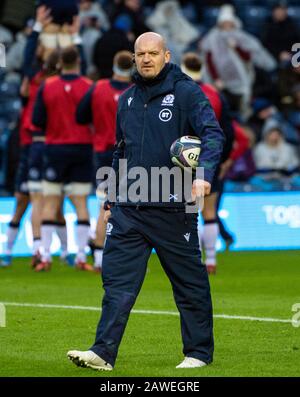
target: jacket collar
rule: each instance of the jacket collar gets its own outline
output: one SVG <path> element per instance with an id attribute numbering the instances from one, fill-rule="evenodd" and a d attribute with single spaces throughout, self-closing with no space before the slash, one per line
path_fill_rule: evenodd
<path id="1" fill-rule="evenodd" d="M 150 80 L 145 80 L 137 71 L 133 76 L 133 80 L 139 88 L 141 88 L 146 96 L 146 100 L 149 101 L 155 97 L 170 93 L 174 90 L 174 86 L 177 81 L 182 80 L 192 80 L 186 75 L 185 75 L 177 65 L 171 63 L 167 63 L 161 71 L 155 78 Z"/>

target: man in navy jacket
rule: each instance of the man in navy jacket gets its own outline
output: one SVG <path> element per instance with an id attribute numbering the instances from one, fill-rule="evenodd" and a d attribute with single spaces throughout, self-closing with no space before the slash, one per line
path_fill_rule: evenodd
<path id="1" fill-rule="evenodd" d="M 120 174 L 123 170 L 119 168 L 120 160 L 126 159 L 128 172 L 142 166 L 149 176 L 147 184 L 147 195 L 139 195 L 135 201 L 130 195 L 136 181 L 127 178 L 127 185 L 121 186 L 124 176 L 119 175 L 120 183 L 116 205 L 107 209 L 107 238 L 104 250 L 103 263 L 103 284 L 105 292 L 102 305 L 102 314 L 97 330 L 95 344 L 87 351 L 69 351 L 68 356 L 76 365 L 101 370 L 113 370 L 119 347 L 132 308 L 142 285 L 146 271 L 147 262 L 154 248 L 172 285 L 174 296 L 180 315 L 184 360 L 176 368 L 190 368 L 201 367 L 211 363 L 213 359 L 213 330 L 212 307 L 207 271 L 201 260 L 197 230 L 197 213 L 187 213 L 185 209 L 186 203 L 184 198 L 179 199 L 173 191 L 168 201 L 162 199 L 161 194 L 158 200 L 153 200 L 154 181 L 149 177 L 154 167 L 172 168 L 169 150 L 172 142 L 180 136 L 189 135 L 198 136 L 201 140 L 201 151 L 199 165 L 204 168 L 204 177 L 193 181 L 192 197 L 198 196 L 201 189 L 205 194 L 209 194 L 215 170 L 221 158 L 224 141 L 224 136 L 209 102 L 197 84 L 187 76 L 176 66 L 170 63 L 170 53 L 163 38 L 155 33 L 149 32 L 140 36 L 135 42 L 135 60 L 137 72 L 134 78 L 135 84 L 122 95 L 119 101 L 117 119 L 117 148 L 114 154 L 113 169 Z M 124 199 L 124 186 L 127 186 L 127 199 Z"/>

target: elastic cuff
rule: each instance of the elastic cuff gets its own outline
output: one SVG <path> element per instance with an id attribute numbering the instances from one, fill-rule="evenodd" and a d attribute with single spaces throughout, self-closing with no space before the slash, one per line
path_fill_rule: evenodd
<path id="1" fill-rule="evenodd" d="M 56 222 L 56 226 L 61 227 L 66 227 L 66 222 Z"/>
<path id="2" fill-rule="evenodd" d="M 218 223 L 217 219 L 213 219 L 209 220 L 204 220 L 204 224 L 211 224 Z"/>
<path id="3" fill-rule="evenodd" d="M 20 224 L 21 223 L 17 222 L 19 223 L 11 222 L 9 223 L 9 227 L 14 228 L 19 228 Z"/>
<path id="4" fill-rule="evenodd" d="M 210 170 L 206 169 L 204 169 L 204 179 L 205 181 L 210 183 L 211 185 L 214 176 L 214 172 Z"/>
<path id="5" fill-rule="evenodd" d="M 90 222 L 87 220 L 78 220 L 77 223 L 77 225 L 81 225 L 90 226 Z"/>
<path id="6" fill-rule="evenodd" d="M 57 222 L 55 221 L 49 220 L 45 220 L 43 221 L 42 222 L 42 226 L 50 225 L 52 226 L 56 226 Z"/>

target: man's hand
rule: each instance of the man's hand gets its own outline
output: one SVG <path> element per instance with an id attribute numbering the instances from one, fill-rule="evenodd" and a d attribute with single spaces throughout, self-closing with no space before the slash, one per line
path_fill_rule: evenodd
<path id="1" fill-rule="evenodd" d="M 208 182 L 203 180 L 197 179 L 195 179 L 193 183 L 191 197 L 194 202 L 197 199 L 195 198 L 200 198 L 209 195 L 211 190 L 211 184 Z"/>
<path id="2" fill-rule="evenodd" d="M 52 10 L 43 5 L 37 8 L 36 17 L 36 21 L 38 22 L 44 27 L 51 23 L 52 22 L 52 18 L 50 14 Z"/>
<path id="3" fill-rule="evenodd" d="M 73 35 L 79 34 L 80 28 L 80 20 L 79 16 L 74 16 L 72 22 L 72 23 L 69 27 L 69 32 L 72 36 Z"/>
<path id="4" fill-rule="evenodd" d="M 225 87 L 225 83 L 220 79 L 218 79 L 214 81 L 214 86 L 215 86 L 217 90 L 222 91 Z"/>
<path id="5" fill-rule="evenodd" d="M 290 52 L 286 51 L 282 51 L 279 55 L 279 60 L 283 62 L 286 61 L 290 61 L 292 56 Z"/>
<path id="6" fill-rule="evenodd" d="M 104 213 L 104 223 L 107 224 L 109 219 L 111 215 L 111 211 L 110 210 L 106 210 Z"/>
<path id="7" fill-rule="evenodd" d="M 229 38 L 227 42 L 227 45 L 230 47 L 228 48 L 235 49 L 237 46 L 237 41 L 233 38 Z"/>

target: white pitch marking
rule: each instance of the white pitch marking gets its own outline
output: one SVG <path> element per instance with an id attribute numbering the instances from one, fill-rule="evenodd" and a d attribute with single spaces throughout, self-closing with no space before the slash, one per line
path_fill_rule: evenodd
<path id="1" fill-rule="evenodd" d="M 75 306 L 69 305 L 47 304 L 24 303 L 12 302 L 0 302 L 6 306 L 29 307 L 42 308 L 59 309 L 76 310 L 99 311 L 102 309 L 98 307 L 88 306 Z M 294 322 L 290 319 L 283 319 L 263 317 L 240 316 L 236 315 L 216 314 L 212 317 L 216 318 L 237 320 L 254 321 L 265 322 L 286 323 L 290 323 Z M 179 316 L 179 312 L 167 311 L 140 310 L 133 309 L 135 310 L 130 311 L 135 314 L 163 315 Z"/>

